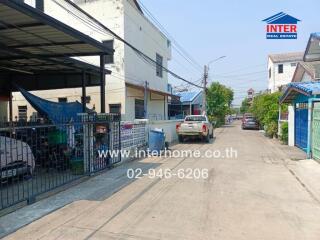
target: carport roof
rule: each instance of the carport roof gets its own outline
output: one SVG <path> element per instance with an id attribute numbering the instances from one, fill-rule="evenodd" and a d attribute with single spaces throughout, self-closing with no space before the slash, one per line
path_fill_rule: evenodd
<path id="1" fill-rule="evenodd" d="M 286 91 L 283 95 L 280 100 L 280 103 L 290 103 L 296 98 L 298 94 L 301 94 L 309 97 L 315 95 L 319 95 L 320 93 L 320 82 L 302 82 L 298 83 L 290 83 L 288 86 Z"/>
<path id="2" fill-rule="evenodd" d="M 78 71 L 83 68 L 78 61 L 70 60 L 70 57 L 102 55 L 113 55 L 113 49 L 94 39 L 66 25 L 38 10 L 18 0 L 0 0 L 0 72 L 7 71 L 31 74 L 44 71 Z M 86 68 L 91 68 L 88 63 Z"/>
<path id="3" fill-rule="evenodd" d="M 108 46 L 84 34 L 32 7 L 19 0 L 0 0 L 0 94 L 6 94 L 12 90 L 16 90 L 11 83 L 14 82 L 21 87 L 27 90 L 39 90 L 81 87 L 83 72 L 86 72 L 87 78 L 87 86 L 98 86 L 100 83 L 100 68 L 82 61 L 76 60 L 71 57 L 106 55 L 113 55 L 114 50 Z M 105 69 L 106 74 L 112 73 Z"/>

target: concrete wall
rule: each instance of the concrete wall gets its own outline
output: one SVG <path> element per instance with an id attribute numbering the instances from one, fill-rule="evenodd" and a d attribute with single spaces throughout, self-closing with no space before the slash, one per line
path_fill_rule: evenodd
<path id="1" fill-rule="evenodd" d="M 167 99 L 163 96 L 153 93 L 149 92 L 148 95 L 147 99 L 148 99 L 147 103 L 148 119 L 153 120 L 166 120 L 168 115 Z M 135 118 L 135 99 L 145 100 L 144 99 L 144 90 L 142 89 L 137 89 L 129 87 L 127 87 L 126 94 L 126 102 L 127 106 L 124 118 L 122 119 L 125 121 L 129 121 Z"/>
<path id="2" fill-rule="evenodd" d="M 181 123 L 183 121 L 181 120 L 168 120 L 166 121 L 149 121 L 149 130 L 151 130 L 157 128 L 164 129 L 164 131 L 166 135 L 166 141 L 168 141 L 170 143 L 178 141 L 178 136 L 176 132 L 176 127 L 177 123 Z"/>
<path id="3" fill-rule="evenodd" d="M 290 64 L 296 64 L 299 62 L 289 62 L 273 63 L 271 59 L 269 57 L 268 64 L 268 72 L 270 68 L 271 70 L 271 77 L 268 76 L 268 88 L 272 93 L 278 91 L 280 86 L 286 85 L 291 82 L 296 68 L 296 66 Z M 283 73 L 281 74 L 278 73 L 278 69 L 280 64 L 283 64 Z"/>

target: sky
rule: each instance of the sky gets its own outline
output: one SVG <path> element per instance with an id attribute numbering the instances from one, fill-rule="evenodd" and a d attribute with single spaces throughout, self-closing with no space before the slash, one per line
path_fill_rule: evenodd
<path id="1" fill-rule="evenodd" d="M 183 0 L 139 0 L 157 19 L 177 42 L 202 66 L 221 56 L 227 57 L 212 64 L 210 68 L 209 77 L 210 82 L 217 81 L 232 88 L 235 93 L 234 104 L 240 104 L 245 96 L 248 89 L 252 88 L 257 91 L 267 89 L 268 76 L 267 69 L 267 63 L 268 55 L 273 53 L 294 52 L 304 51 L 311 33 L 320 31 L 320 21 L 319 14 L 320 0 L 271 0 L 267 1 L 247 0 L 228 0 L 230 1 L 206 0 L 189 1 Z M 302 21 L 298 25 L 298 40 L 266 40 L 266 25 L 262 20 L 280 12 L 284 12 Z M 173 49 L 173 58 L 168 65 L 170 69 L 187 79 L 198 83 L 203 73 L 202 67 L 190 63 L 185 60 Z M 187 85 L 170 77 L 168 81 L 174 85 Z M 189 86 L 188 89 L 196 89 Z"/>

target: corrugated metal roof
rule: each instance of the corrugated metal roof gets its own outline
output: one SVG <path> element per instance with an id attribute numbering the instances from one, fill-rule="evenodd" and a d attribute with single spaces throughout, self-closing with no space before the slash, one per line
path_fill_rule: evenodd
<path id="1" fill-rule="evenodd" d="M 307 96 L 318 95 L 320 94 L 320 82 L 318 81 L 315 81 L 311 82 L 307 82 L 291 83 L 286 86 L 288 86 L 286 91 L 279 101 L 282 103 L 288 103 L 292 101 L 297 95 L 298 94 L 302 94 Z"/>
<path id="2" fill-rule="evenodd" d="M 27 72 L 33 72 L 36 70 L 69 70 L 72 64 L 57 64 L 57 58 L 66 58 L 78 56 L 91 56 L 104 54 L 109 55 L 113 55 L 113 50 L 100 42 L 66 25 L 36 9 L 22 2 L 16 1 L 0 0 L 0 66 L 9 69 L 14 67 Z"/>
<path id="3" fill-rule="evenodd" d="M 202 92 L 200 91 L 195 91 L 191 92 L 181 92 L 174 94 L 180 97 L 180 101 L 183 102 L 190 102 L 194 101 L 197 96 Z"/>
<path id="4" fill-rule="evenodd" d="M 302 52 L 293 52 L 289 53 L 273 54 L 271 54 L 269 55 L 270 59 L 275 63 L 286 62 L 298 61 L 302 61 L 304 53 Z"/>
<path id="5" fill-rule="evenodd" d="M 309 95 L 319 94 L 320 92 L 320 83 L 319 81 L 315 81 L 313 82 L 309 82 L 295 83 L 291 83 L 289 84 L 289 88 L 295 88 L 299 89 Z"/>
<path id="6" fill-rule="evenodd" d="M 113 54 L 113 49 L 66 25 L 38 10 L 26 4 L 22 1 L 14 0 L 0 0 L 0 92 L 4 94 L 16 89 L 11 87 L 12 81 L 28 91 L 39 90 L 81 87 L 83 78 L 85 71 L 86 83 L 87 86 L 100 86 L 100 68 L 72 58 L 74 56 L 105 55 L 109 55 Z M 105 69 L 106 75 L 111 72 Z"/>

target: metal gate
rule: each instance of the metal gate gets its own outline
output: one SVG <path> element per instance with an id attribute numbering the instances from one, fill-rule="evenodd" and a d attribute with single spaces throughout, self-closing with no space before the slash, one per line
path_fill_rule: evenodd
<path id="1" fill-rule="evenodd" d="M 304 150 L 308 149 L 307 148 L 308 136 L 308 104 L 306 103 L 300 103 L 296 105 L 295 116 L 295 145 L 300 148 Z"/>
<path id="2" fill-rule="evenodd" d="M 111 155 L 109 151 L 120 150 L 121 146 L 120 139 L 120 115 L 114 114 L 105 114 L 103 115 L 83 115 L 77 119 L 70 121 L 61 121 L 53 123 L 45 119 L 41 119 L 31 122 L 10 122 L 0 123 L 0 210 L 14 205 L 21 202 L 27 201 L 31 203 L 35 201 L 37 196 L 78 179 L 86 175 L 108 168 L 121 161 L 121 155 Z M 105 155 L 98 155 L 100 150 L 105 151 Z"/>
<path id="3" fill-rule="evenodd" d="M 314 159 L 320 160 L 320 102 L 315 102 L 317 103 L 314 103 L 313 111 L 312 126 L 312 154 Z"/>

